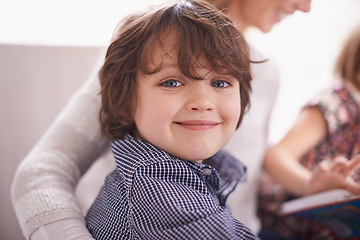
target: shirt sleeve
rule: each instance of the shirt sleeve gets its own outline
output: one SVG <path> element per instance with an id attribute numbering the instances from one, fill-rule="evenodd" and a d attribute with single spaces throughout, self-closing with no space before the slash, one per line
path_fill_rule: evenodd
<path id="1" fill-rule="evenodd" d="M 160 174 L 152 169 L 149 172 L 146 168 L 137 173 L 134 179 L 131 197 L 131 222 L 133 222 L 134 233 L 141 239 L 257 239 L 254 233 L 232 216 L 227 208 L 219 205 L 214 193 L 211 194 L 211 188 L 206 188 L 206 183 L 200 181 L 199 175 L 178 172 L 174 169 L 168 168 L 169 172 Z"/>
<path id="2" fill-rule="evenodd" d="M 79 219 L 84 222 L 84 218 L 82 214 L 74 193 L 76 185 L 81 177 L 109 143 L 106 139 L 101 136 L 98 118 L 100 106 L 99 85 L 97 75 L 97 68 L 92 77 L 74 94 L 69 102 L 37 144 L 20 164 L 15 174 L 11 191 L 13 205 L 21 227 L 26 238 L 28 239 L 33 231 L 46 224 L 68 218 Z"/>

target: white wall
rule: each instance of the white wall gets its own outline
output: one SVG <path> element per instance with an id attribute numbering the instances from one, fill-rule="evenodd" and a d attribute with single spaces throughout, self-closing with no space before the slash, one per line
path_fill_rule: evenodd
<path id="1" fill-rule="evenodd" d="M 278 141 L 288 130 L 293 123 L 300 109 L 306 101 L 321 89 L 332 83 L 333 65 L 344 40 L 354 27 L 360 23 L 360 0 L 312 0 L 312 10 L 308 13 L 302 13 L 298 12 L 287 18 L 275 27 L 270 33 L 264 34 L 255 30 L 248 33 L 248 40 L 252 43 L 260 50 L 276 62 L 281 74 L 281 83 L 280 90 L 275 108 L 273 114 L 270 135 L 270 141 L 273 143 Z"/>
<path id="2" fill-rule="evenodd" d="M 0 149 L 0 240 L 17 240 L 24 239 L 12 206 L 10 196 L 10 188 L 15 171 L 20 162 L 28 153 L 64 106 L 74 91 L 80 87 L 89 75 L 102 50 L 98 47 L 74 47 L 52 46 L 10 45 L 0 44 Z"/>
<path id="3" fill-rule="evenodd" d="M 130 1 L 118 0 L 23 0 L 0 0 L 0 42 L 5 43 L 9 43 L 45 45 L 91 45 L 101 45 L 99 46 L 107 45 L 116 26 L 121 19 L 129 13 L 152 4 L 156 4 L 167 0 L 132 0 Z"/>

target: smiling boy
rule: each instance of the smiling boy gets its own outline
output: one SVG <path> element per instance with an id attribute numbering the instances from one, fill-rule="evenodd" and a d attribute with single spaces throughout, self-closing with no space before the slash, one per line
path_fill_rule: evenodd
<path id="1" fill-rule="evenodd" d="M 97 239 L 258 239 L 249 229 L 233 217 L 225 204 L 228 196 L 238 183 L 245 180 L 245 167 L 227 153 L 221 150 L 230 139 L 241 120 L 249 101 L 250 81 L 249 58 L 246 44 L 241 34 L 231 22 L 221 13 L 199 1 L 183 1 L 162 6 L 145 13 L 131 16 L 121 25 L 113 42 L 109 47 L 105 61 L 100 73 L 102 104 L 100 119 L 103 133 L 114 140 L 112 147 L 117 167 L 107 178 L 104 185 L 86 217 L 89 231 Z"/>

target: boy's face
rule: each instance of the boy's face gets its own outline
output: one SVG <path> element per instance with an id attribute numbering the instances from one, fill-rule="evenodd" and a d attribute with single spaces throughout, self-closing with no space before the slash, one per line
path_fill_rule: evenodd
<path id="1" fill-rule="evenodd" d="M 169 40 L 165 46 L 166 55 L 159 45 L 154 45 L 151 57 L 150 68 L 157 68 L 161 63 L 162 69 L 158 72 L 151 75 L 137 74 L 137 106 L 134 117 L 137 129 L 136 135 L 178 158 L 195 162 L 200 162 L 216 153 L 229 141 L 236 127 L 240 114 L 240 96 L 238 80 L 232 76 L 224 75 L 202 68 L 197 68 L 197 73 L 202 76 L 202 80 L 195 80 L 187 78 L 180 70 L 178 64 L 178 54 L 173 41 Z"/>

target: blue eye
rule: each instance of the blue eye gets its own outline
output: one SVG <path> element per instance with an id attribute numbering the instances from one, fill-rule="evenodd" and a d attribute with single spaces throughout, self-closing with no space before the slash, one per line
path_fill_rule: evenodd
<path id="1" fill-rule="evenodd" d="M 219 88 L 225 88 L 230 86 L 230 83 L 227 82 L 223 80 L 218 80 L 213 82 L 210 84 L 214 87 Z"/>
<path id="2" fill-rule="evenodd" d="M 166 81 L 162 83 L 161 84 L 161 85 L 166 87 L 173 88 L 178 87 L 183 85 L 184 84 L 180 82 L 180 81 L 172 79 Z"/>

